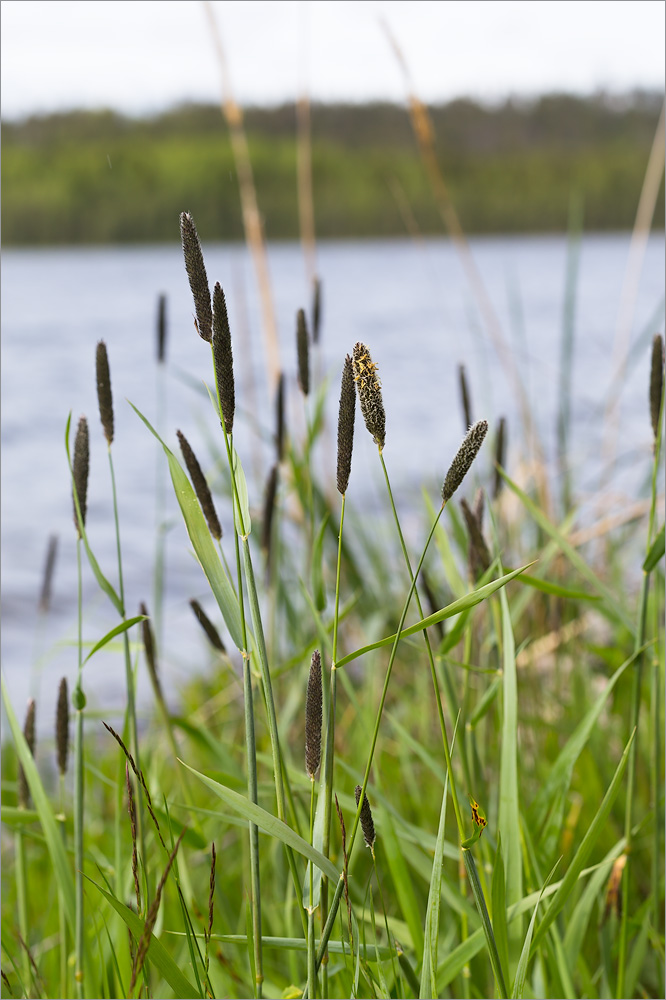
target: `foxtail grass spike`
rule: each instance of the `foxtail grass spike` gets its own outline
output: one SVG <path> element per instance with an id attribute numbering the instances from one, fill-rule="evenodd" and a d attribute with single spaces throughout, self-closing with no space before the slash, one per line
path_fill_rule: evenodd
<path id="1" fill-rule="evenodd" d="M 146 605 L 142 602 L 138 612 L 146 618 L 141 622 L 142 637 L 147 666 L 156 695 L 163 702 L 163 697 L 159 678 L 154 639 L 148 611 Z"/>
<path id="2" fill-rule="evenodd" d="M 67 770 L 69 745 L 69 704 L 67 679 L 63 677 L 60 681 L 56 714 L 56 741 L 57 761 L 59 773 L 64 776 Z"/>
<path id="3" fill-rule="evenodd" d="M 299 309 L 297 315 L 297 348 L 298 380 L 301 390 L 306 397 L 309 393 L 310 384 L 309 369 L 309 341 L 305 313 L 303 309 Z"/>
<path id="4" fill-rule="evenodd" d="M 473 580 L 477 578 L 480 571 L 485 571 L 490 565 L 492 560 L 479 523 L 475 513 L 463 498 L 461 505 L 469 536 L 469 554 L 470 570 Z"/>
<path id="5" fill-rule="evenodd" d="M 81 416 L 77 429 L 74 446 L 73 467 L 73 482 L 79 504 L 82 525 L 85 526 L 87 507 L 87 492 L 89 472 L 89 439 L 87 419 Z M 74 502 L 74 522 L 79 538 L 81 535 L 76 506 Z"/>
<path id="6" fill-rule="evenodd" d="M 262 530 L 261 547 L 265 554 L 267 564 L 270 559 L 272 529 L 272 525 L 278 482 L 279 469 L 276 463 L 272 468 L 267 482 L 265 491 L 262 524 Z"/>
<path id="7" fill-rule="evenodd" d="M 97 390 L 100 418 L 107 443 L 111 445 L 114 435 L 114 417 L 110 373 L 107 350 L 105 342 L 101 341 L 97 343 L 96 356 L 96 372 Z"/>
<path id="8" fill-rule="evenodd" d="M 235 410 L 235 386 L 233 368 L 233 359 L 230 330 L 225 297 L 221 286 L 218 281 L 214 286 L 213 299 L 213 335 L 212 344 L 217 386 L 225 429 L 227 434 L 232 434 Z"/>
<path id="9" fill-rule="evenodd" d="M 210 291 L 199 238 L 192 216 L 186 212 L 182 212 L 180 218 L 180 230 L 186 270 L 188 277 L 195 307 L 196 325 L 199 335 L 207 342 L 211 342 L 212 336 L 212 315 Z"/>
<path id="10" fill-rule="evenodd" d="M 282 462 L 284 455 L 285 433 L 285 410 L 284 387 L 284 373 L 281 372 L 278 379 L 276 398 L 276 431 L 275 438 L 277 459 L 278 463 Z"/>
<path id="11" fill-rule="evenodd" d="M 659 429 L 659 422 L 664 386 L 664 339 L 658 334 L 653 337 L 650 380 L 650 410 L 653 433 L 656 442 Z"/>
<path id="12" fill-rule="evenodd" d="M 352 361 L 354 378 L 362 414 L 367 428 L 381 452 L 385 444 L 385 413 L 381 390 L 381 383 L 376 373 L 377 365 L 373 362 L 366 344 L 358 342 L 354 347 Z"/>
<path id="13" fill-rule="evenodd" d="M 195 615 L 212 646 L 222 653 L 227 653 L 224 644 L 217 630 L 205 613 L 203 609 L 197 600 L 191 599 L 189 603 Z"/>
<path id="14" fill-rule="evenodd" d="M 321 758 L 321 742 L 323 717 L 322 712 L 322 688 L 321 659 L 319 650 L 313 650 L 307 687 L 305 721 L 305 761 L 307 774 L 313 779 L 319 767 Z"/>
<path id="15" fill-rule="evenodd" d="M 157 327 L 157 360 L 160 364 L 164 363 L 166 356 L 166 336 L 167 332 L 166 315 L 166 311 L 167 299 L 165 293 L 160 293 L 158 300 Z"/>
<path id="16" fill-rule="evenodd" d="M 479 488 L 476 493 L 474 501 L 473 512 L 480 529 L 482 530 L 483 526 L 483 522 L 485 499 L 483 490 Z"/>
<path id="17" fill-rule="evenodd" d="M 363 834 L 366 845 L 372 850 L 376 839 L 376 836 L 372 813 L 367 794 L 363 796 L 363 803 L 361 808 L 360 821 Z M 355 796 L 357 808 L 361 797 L 362 787 L 358 784 L 355 789 Z"/>
<path id="18" fill-rule="evenodd" d="M 461 402 L 465 427 L 466 432 L 472 424 L 471 405 L 465 366 L 461 364 L 458 369 L 459 373 L 459 382 L 460 386 Z"/>
<path id="19" fill-rule="evenodd" d="M 445 504 L 461 484 L 472 464 L 482 444 L 488 429 L 487 421 L 482 420 L 472 425 L 462 443 L 447 473 L 442 489 L 442 499 Z"/>
<path id="20" fill-rule="evenodd" d="M 34 757 L 35 740 L 35 700 L 31 698 L 28 702 L 24 724 L 23 733 L 31 755 Z M 24 808 L 28 806 L 30 799 L 29 790 L 23 767 L 19 765 L 18 780 L 18 805 Z"/>
<path id="21" fill-rule="evenodd" d="M 503 485 L 503 479 L 497 467 L 505 468 L 507 442 L 506 425 L 506 420 L 503 416 L 499 422 L 495 446 L 495 462 L 496 466 L 495 471 L 493 491 L 493 498 L 497 498 Z"/>
<path id="22" fill-rule="evenodd" d="M 200 465 L 191 447 L 182 432 L 178 429 L 177 434 L 182 454 L 196 494 L 207 522 L 211 535 L 218 541 L 222 536 L 222 529 L 215 508 L 210 490 Z"/>
<path id="23" fill-rule="evenodd" d="M 313 303 L 313 317 L 312 321 L 313 337 L 313 342 L 315 345 L 319 343 L 320 335 L 321 313 L 321 280 L 317 277 L 314 282 Z"/>
<path id="24" fill-rule="evenodd" d="M 58 535 L 51 535 L 49 538 L 41 591 L 39 602 L 39 609 L 40 613 L 45 614 L 48 610 L 50 605 L 58 542 Z"/>
<path id="25" fill-rule="evenodd" d="M 344 364 L 342 373 L 338 422 L 337 455 L 337 489 L 342 495 L 346 494 L 350 476 L 353 444 L 355 413 L 355 395 L 353 370 L 351 358 L 347 354 Z"/>

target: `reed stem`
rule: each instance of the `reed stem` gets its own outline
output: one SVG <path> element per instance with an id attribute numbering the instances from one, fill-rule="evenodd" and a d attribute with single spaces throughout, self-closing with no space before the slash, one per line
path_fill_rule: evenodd
<path id="1" fill-rule="evenodd" d="M 75 732 L 74 821 L 75 900 L 75 977 L 77 996 L 82 999 L 84 995 L 84 943 L 85 939 L 84 918 L 83 875 L 84 795 L 84 784 L 83 709 L 86 701 L 81 688 L 83 657 L 82 622 L 82 589 L 81 538 L 79 533 L 77 537 L 77 565 L 78 659 L 77 684 L 74 695 L 76 711 Z"/>

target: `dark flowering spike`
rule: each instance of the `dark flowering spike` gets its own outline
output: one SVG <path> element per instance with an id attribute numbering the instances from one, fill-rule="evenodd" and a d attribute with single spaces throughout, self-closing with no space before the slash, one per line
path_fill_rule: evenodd
<path id="1" fill-rule="evenodd" d="M 472 464 L 480 448 L 488 429 L 487 421 L 483 420 L 472 425 L 462 443 L 447 473 L 442 489 L 442 499 L 446 503 L 461 484 Z"/>
<path id="2" fill-rule="evenodd" d="M 472 577 L 476 579 L 480 571 L 485 571 L 491 564 L 491 556 L 474 512 L 463 498 L 461 505 L 469 536 L 470 545 L 469 547 L 470 569 Z"/>
<path id="3" fill-rule="evenodd" d="M 59 773 L 64 776 L 67 770 L 69 742 L 69 711 L 68 688 L 67 681 L 64 676 L 60 681 L 57 705 L 56 718 L 56 739 L 57 761 Z"/>
<path id="4" fill-rule="evenodd" d="M 203 609 L 197 600 L 191 599 L 189 603 L 196 617 L 207 636 L 212 646 L 222 653 L 226 652 L 223 642 L 217 630 L 205 613 Z"/>
<path id="5" fill-rule="evenodd" d="M 165 293 L 160 293 L 158 300 L 157 333 L 157 359 L 158 363 L 164 363 L 166 355 L 166 336 L 167 332 L 166 321 L 166 309 L 167 299 Z"/>
<path id="6" fill-rule="evenodd" d="M 459 379 L 461 399 L 465 429 L 467 432 L 472 423 L 470 395 L 467 380 L 465 366 L 461 364 L 458 369 L 459 373 Z"/>
<path id="7" fill-rule="evenodd" d="M 377 365 L 373 362 L 366 344 L 358 342 L 353 349 L 353 373 L 362 414 L 367 428 L 381 452 L 385 444 L 385 412 L 382 398 L 380 381 L 376 373 Z"/>
<path id="8" fill-rule="evenodd" d="M 212 338 L 212 315 L 210 291 L 199 238 L 192 216 L 188 212 L 183 212 L 180 217 L 180 227 L 182 244 L 186 269 L 195 306 L 196 322 L 198 333 L 205 341 L 210 342 Z"/>
<path id="9" fill-rule="evenodd" d="M 376 837 L 372 813 L 367 794 L 364 796 L 360 814 L 360 821 L 363 834 L 366 845 L 372 850 Z M 355 789 L 355 796 L 357 807 L 359 803 L 362 791 L 362 787 L 358 784 Z"/>
<path id="10" fill-rule="evenodd" d="M 271 547 L 272 525 L 278 482 L 279 469 L 276 463 L 272 468 L 266 486 L 262 522 L 262 528 L 261 547 L 265 554 L 266 562 L 268 564 L 270 557 Z"/>
<path id="11" fill-rule="evenodd" d="M 277 459 L 278 462 L 282 462 L 284 455 L 285 421 L 284 375 L 281 371 L 279 376 L 276 397 L 276 432 L 275 436 Z"/>
<path id="12" fill-rule="evenodd" d="M 307 689 L 305 719 L 305 761 L 307 774 L 313 779 L 316 772 L 319 767 L 321 758 L 322 714 L 322 688 L 321 659 L 319 650 L 314 650 L 312 654 Z"/>
<path id="13" fill-rule="evenodd" d="M 309 393 L 310 384 L 309 373 L 309 341 L 305 313 L 303 309 L 299 309 L 297 315 L 297 348 L 298 380 L 301 390 L 306 397 Z"/>
<path id="14" fill-rule="evenodd" d="M 85 417 L 81 417 L 78 424 L 74 447 L 73 468 L 73 483 L 75 492 L 78 499 L 82 525 L 85 526 L 87 507 L 87 492 L 89 472 L 89 438 L 87 421 Z M 81 535 L 76 506 L 74 501 L 74 522 L 79 538 Z"/>
<path id="15" fill-rule="evenodd" d="M 149 614 L 145 603 L 141 603 L 139 609 L 139 613 L 146 617 L 141 623 L 142 636 L 147 666 L 156 696 L 160 701 L 164 701 L 159 677 L 154 638 L 150 622 Z"/>
<path id="16" fill-rule="evenodd" d="M 178 430 L 177 435 L 185 463 L 189 473 L 194 488 L 212 536 L 218 541 L 222 536 L 222 529 L 214 505 L 211 493 L 199 463 L 185 436 Z"/>
<path id="17" fill-rule="evenodd" d="M 421 578 L 424 592 L 429 606 L 430 614 L 436 614 L 443 606 L 439 603 L 434 591 L 429 577 L 424 569 L 421 574 Z M 440 621 L 435 625 L 439 638 L 440 642 L 443 640 L 445 633 L 444 621 Z"/>
<path id="18" fill-rule="evenodd" d="M 221 286 L 218 281 L 214 286 L 213 299 L 213 335 L 212 344 L 217 387 L 219 395 L 226 434 L 232 434 L 235 409 L 235 386 L 233 368 L 233 359 L 230 330 L 225 298 Z"/>
<path id="19" fill-rule="evenodd" d="M 495 461 L 496 465 L 495 472 L 493 490 L 493 498 L 497 498 L 502 487 L 503 483 L 503 479 L 497 467 L 505 467 L 507 441 L 506 426 L 506 420 L 503 416 L 499 422 L 495 446 Z"/>
<path id="20" fill-rule="evenodd" d="M 50 535 L 48 543 L 47 554 L 39 602 L 39 609 L 40 613 L 45 614 L 48 610 L 50 605 L 52 588 L 57 550 L 58 538 L 56 535 Z"/>
<path id="21" fill-rule="evenodd" d="M 312 322 L 313 332 L 313 343 L 318 345 L 320 337 L 321 311 L 321 282 L 319 278 L 315 278 L 314 284 L 313 303 L 313 318 Z"/>
<path id="22" fill-rule="evenodd" d="M 129 765 L 126 761 L 126 784 L 128 799 L 128 810 L 130 818 L 130 829 L 132 844 L 132 871 L 134 883 L 137 906 L 137 912 L 141 913 L 141 898 L 138 871 L 137 836 L 137 829 L 136 810 L 133 790 L 130 775 Z"/>
<path id="23" fill-rule="evenodd" d="M 337 489 L 342 495 L 346 494 L 350 476 L 353 444 L 355 413 L 355 396 L 353 370 L 351 358 L 347 354 L 344 364 L 342 374 L 339 408 L 337 448 Z"/>
<path id="24" fill-rule="evenodd" d="M 101 341 L 97 344 L 96 355 L 96 371 L 97 391 L 100 417 L 105 437 L 109 445 L 112 443 L 114 435 L 114 419 L 112 395 L 108 357 L 105 341 Z"/>
<path id="25" fill-rule="evenodd" d="M 34 758 L 35 738 L 35 703 L 34 699 L 29 699 L 27 707 L 23 732 L 30 753 Z M 19 765 L 18 780 L 18 804 L 22 807 L 27 807 L 30 800 L 30 795 L 27 780 L 22 766 Z"/>
<path id="26" fill-rule="evenodd" d="M 483 490 L 479 488 L 476 493 L 473 508 L 474 516 L 480 529 L 482 530 L 483 524 L 485 498 Z"/>
<path id="27" fill-rule="evenodd" d="M 653 337 L 650 380 L 650 411 L 653 432 L 655 443 L 658 435 L 659 424 L 664 384 L 664 339 L 658 334 Z"/>

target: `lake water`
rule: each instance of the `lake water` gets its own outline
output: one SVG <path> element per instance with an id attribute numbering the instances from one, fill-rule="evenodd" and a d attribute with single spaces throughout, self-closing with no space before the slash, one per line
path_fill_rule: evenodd
<path id="1" fill-rule="evenodd" d="M 91 476 L 87 524 L 91 543 L 103 568 L 115 580 L 112 522 L 106 449 L 98 416 L 94 369 L 96 343 L 103 338 L 109 350 L 116 417 L 115 453 L 128 608 L 132 614 L 141 600 L 152 601 L 157 468 L 166 473 L 154 442 L 125 400 L 129 399 L 153 421 L 157 420 L 156 305 L 159 292 L 168 295 L 168 334 L 163 431 L 174 448 L 176 427 L 184 430 L 205 468 L 211 465 L 206 436 L 215 434 L 215 422 L 201 385 L 212 380 L 209 347 L 194 333 L 192 303 L 179 245 L 154 247 L 6 250 L 3 255 L 2 333 L 2 665 L 19 713 L 30 689 L 40 687 L 39 728 L 50 728 L 59 676 L 75 677 L 76 562 L 70 486 L 64 447 L 66 414 L 87 415 L 91 432 Z M 317 263 L 323 285 L 322 372 L 332 375 L 328 423 L 335 428 L 341 361 L 358 339 L 367 342 L 380 369 L 387 416 L 386 460 L 402 508 L 415 524 L 422 484 L 434 495 L 463 433 L 457 383 L 457 364 L 467 365 L 474 418 L 509 419 L 509 469 L 520 459 L 521 440 L 513 397 L 454 248 L 447 240 L 403 241 L 321 243 Z M 550 458 L 554 455 L 560 349 L 567 256 L 565 237 L 475 238 L 472 251 L 529 396 Z M 629 248 L 629 235 L 586 236 L 582 243 L 576 301 L 576 330 L 572 409 L 572 460 L 579 497 L 592 492 L 599 480 L 602 413 L 612 375 L 611 354 Z M 272 460 L 268 443 L 257 443 L 257 427 L 266 439 L 272 431 L 272 408 L 263 364 L 259 306 L 250 258 L 243 246 L 204 246 L 209 280 L 220 280 L 227 294 L 237 371 L 237 446 L 248 471 L 255 469 L 261 482 L 251 486 L 251 501 L 260 506 L 264 479 Z M 623 383 L 614 488 L 633 500 L 644 485 L 652 443 L 646 399 L 651 334 L 663 330 L 664 240 L 656 235 L 648 243 L 632 323 L 632 344 L 644 343 Z M 187 602 L 196 595 L 213 615 L 214 607 L 169 493 L 168 510 L 174 521 L 167 538 L 164 670 L 177 681 L 207 663 L 204 642 Z M 302 252 L 296 244 L 270 246 L 270 266 L 293 434 L 302 433 L 303 413 L 295 378 L 295 313 L 309 303 Z M 359 423 L 348 504 L 369 516 L 378 506 L 381 488 L 374 444 Z M 124 670 L 118 657 L 101 655 L 86 667 L 85 689 L 92 702 L 121 705 Z M 37 605 L 48 537 L 54 532 L 60 538 L 52 606 L 46 621 L 37 629 Z M 113 610 L 97 593 L 86 568 L 85 636 L 94 640 L 115 623 Z M 321 461 L 334 478 L 335 455 Z M 220 506 L 223 527 L 230 528 L 228 511 Z M 42 662 L 39 682 L 33 664 Z"/>

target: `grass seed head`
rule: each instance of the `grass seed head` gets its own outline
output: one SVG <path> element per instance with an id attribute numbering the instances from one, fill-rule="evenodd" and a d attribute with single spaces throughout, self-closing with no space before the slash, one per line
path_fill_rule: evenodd
<path id="1" fill-rule="evenodd" d="M 158 669 L 154 638 L 150 621 L 149 613 L 146 604 L 142 602 L 139 608 L 139 613 L 145 617 L 141 624 L 142 637 L 147 665 L 156 696 L 163 701 Z"/>
<path id="2" fill-rule="evenodd" d="M 212 345 L 217 386 L 225 429 L 228 434 L 232 434 L 235 409 L 235 386 L 233 368 L 233 359 L 230 330 L 224 293 L 219 282 L 214 285 L 213 300 L 213 330 Z"/>
<path id="3" fill-rule="evenodd" d="M 381 452 L 385 444 L 385 413 L 381 390 L 381 384 L 377 374 L 377 365 L 373 362 L 368 349 L 365 344 L 359 342 L 354 346 L 352 359 L 353 373 L 362 414 L 367 428 Z"/>
<path id="4" fill-rule="evenodd" d="M 313 343 L 318 345 L 320 337 L 321 311 L 321 280 L 317 277 L 314 281 L 313 304 L 313 318 L 312 322 L 313 330 Z"/>
<path id="5" fill-rule="evenodd" d="M 461 400 L 465 430 L 466 432 L 472 424 L 471 407 L 469 389 L 466 374 L 466 370 L 464 365 L 460 364 L 458 369 Z"/>
<path id="6" fill-rule="evenodd" d="M 493 492 L 493 497 L 497 499 L 504 481 L 497 467 L 505 468 L 507 443 L 506 422 L 505 417 L 501 417 L 499 422 L 495 445 L 495 470 Z"/>
<path id="7" fill-rule="evenodd" d="M 211 535 L 218 541 L 222 536 L 222 529 L 215 508 L 210 490 L 200 465 L 191 447 L 182 432 L 178 429 L 177 434 L 182 454 L 196 494 L 207 522 Z"/>
<path id="8" fill-rule="evenodd" d="M 98 402 L 101 422 L 107 443 L 111 445 L 114 435 L 114 415 L 108 356 L 105 342 L 101 341 L 97 343 L 96 356 L 96 375 Z"/>
<path id="9" fill-rule="evenodd" d="M 157 360 L 159 364 L 164 363 L 166 355 L 166 335 L 167 331 L 166 320 L 166 307 L 167 299 L 165 293 L 160 293 L 158 300 L 157 331 Z"/>
<path id="10" fill-rule="evenodd" d="M 69 743 L 69 702 L 67 681 L 65 677 L 60 680 L 56 714 L 56 741 L 57 761 L 59 773 L 64 776 L 67 770 Z"/>
<path id="11" fill-rule="evenodd" d="M 341 495 L 346 494 L 350 476 L 353 444 L 355 413 L 355 395 L 353 370 L 351 357 L 346 355 L 342 373 L 338 422 L 337 455 L 337 488 Z"/>
<path id="12" fill-rule="evenodd" d="M 225 646 L 217 630 L 205 613 L 203 609 L 197 600 L 191 599 L 189 603 L 198 621 L 213 647 L 222 653 L 226 653 Z"/>
<path id="13" fill-rule="evenodd" d="M 264 550 L 267 566 L 270 560 L 273 517 L 278 484 L 279 468 L 277 464 L 274 464 L 269 475 L 266 486 L 264 498 L 264 504 L 262 522 L 262 530 L 261 545 L 263 552 Z"/>
<path id="14" fill-rule="evenodd" d="M 305 721 L 305 761 L 307 774 L 313 779 L 320 764 L 321 756 L 321 742 L 323 717 L 322 708 L 322 688 L 321 659 L 319 650 L 314 650 L 312 655 L 307 687 Z"/>
<path id="15" fill-rule="evenodd" d="M 27 743 L 30 753 L 34 758 L 35 740 L 35 700 L 31 698 L 28 702 L 24 724 L 23 734 Z M 30 797 L 29 788 L 23 767 L 19 765 L 18 780 L 18 805 L 25 808 L 29 805 Z"/>
<path id="16" fill-rule="evenodd" d="M 461 484 L 472 464 L 482 444 L 488 429 L 487 421 L 481 420 L 472 425 L 462 443 L 447 473 L 442 489 L 442 499 L 446 503 Z"/>
<path id="17" fill-rule="evenodd" d="M 199 335 L 207 342 L 211 342 L 212 336 L 212 315 L 210 291 L 200 243 L 194 220 L 188 212 L 182 212 L 180 218 L 180 227 L 182 244 L 186 269 L 195 306 L 196 324 Z"/>
<path id="18" fill-rule="evenodd" d="M 490 566 L 492 559 L 474 510 L 470 508 L 465 499 L 461 499 L 461 505 L 469 536 L 469 560 L 471 577 L 475 579 Z"/>
<path id="19" fill-rule="evenodd" d="M 51 535 L 48 542 L 47 553 L 39 602 L 39 610 L 41 614 L 45 614 L 48 610 L 50 605 L 58 542 L 58 535 Z"/>
<path id="20" fill-rule="evenodd" d="M 661 335 L 657 334 L 653 339 L 650 378 L 650 392 L 649 396 L 651 421 L 655 443 L 658 435 L 664 384 L 664 341 Z"/>
<path id="21" fill-rule="evenodd" d="M 301 390 L 306 397 L 309 393 L 310 384 L 309 367 L 309 341 L 305 313 L 303 309 L 299 309 L 297 315 L 297 348 L 298 380 Z"/>
<path id="22" fill-rule="evenodd" d="M 87 419 L 81 416 L 77 429 L 74 446 L 73 467 L 73 485 L 79 504 L 82 525 L 85 527 L 87 508 L 87 493 L 89 473 L 89 437 Z M 81 533 L 75 501 L 73 505 L 74 513 L 74 522 L 79 538 Z"/>
<path id="23" fill-rule="evenodd" d="M 285 433 L 285 408 L 284 385 L 284 373 L 280 372 L 278 380 L 276 399 L 276 429 L 275 438 L 277 459 L 278 463 L 282 462 L 284 455 Z"/>
<path id="24" fill-rule="evenodd" d="M 363 796 L 363 802 L 360 815 L 360 821 L 363 834 L 366 845 L 372 850 L 376 839 L 376 835 L 372 813 L 367 794 Z M 361 797 L 362 789 L 361 785 L 357 785 L 355 789 L 355 796 L 357 808 Z"/>

